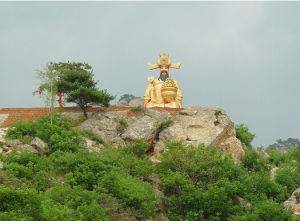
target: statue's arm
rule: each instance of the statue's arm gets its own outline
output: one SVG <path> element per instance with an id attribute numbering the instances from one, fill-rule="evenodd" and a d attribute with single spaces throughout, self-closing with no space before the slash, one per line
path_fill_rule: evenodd
<path id="1" fill-rule="evenodd" d="M 180 105 L 180 109 L 182 106 L 182 98 L 183 98 L 181 89 L 180 88 L 177 80 L 175 80 L 175 83 L 178 89 L 177 91 L 176 102 Z"/>
<path id="2" fill-rule="evenodd" d="M 146 89 L 144 96 L 144 106 L 145 106 L 147 102 L 148 104 L 149 99 L 151 99 L 151 91 L 152 85 L 149 83 Z"/>

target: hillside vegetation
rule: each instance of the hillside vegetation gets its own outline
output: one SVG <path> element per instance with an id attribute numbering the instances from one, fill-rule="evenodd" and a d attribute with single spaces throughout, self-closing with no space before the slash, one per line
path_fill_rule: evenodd
<path id="1" fill-rule="evenodd" d="M 83 147 L 84 140 L 81 134 L 91 134 L 87 132 L 83 133 L 74 129 L 71 121 L 60 115 L 55 115 L 51 125 L 48 117 L 39 118 L 36 122 L 26 124 L 19 122 L 7 132 L 7 139 L 18 139 L 25 143 L 29 143 L 34 137 L 39 137 L 48 144 L 48 153 L 44 155 L 37 155 L 27 151 L 14 151 L 8 155 L 0 154 L 0 160 L 4 163 L 4 167 L 0 171 L 0 220 L 45 221 L 63 220 L 67 221 L 84 220 L 164 220 L 168 219 L 176 221 L 185 220 L 254 221 L 260 220 L 277 221 L 300 220 L 292 217 L 292 212 L 283 209 L 282 204 L 300 184 L 300 147 L 295 148 L 286 153 L 282 153 L 269 149 L 265 151 L 271 156 L 265 159 L 261 158 L 256 150 L 249 145 L 254 135 L 237 134 L 245 145 L 246 154 L 241 165 L 235 165 L 230 155 L 224 156 L 213 147 L 204 148 L 201 144 L 197 147 L 186 146 L 181 143 L 167 143 L 168 150 L 163 153 L 159 163 L 154 164 L 145 152 L 149 144 L 138 141 L 131 146 L 114 148 L 107 144 L 97 153 L 90 152 Z M 274 180 L 270 180 L 270 170 L 275 166 L 279 167 Z M 246 127 L 240 127 L 240 133 L 249 133 Z"/>

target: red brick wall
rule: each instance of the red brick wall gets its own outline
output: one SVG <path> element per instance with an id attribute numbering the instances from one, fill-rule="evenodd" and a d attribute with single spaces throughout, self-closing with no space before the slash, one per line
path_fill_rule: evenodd
<path id="1" fill-rule="evenodd" d="M 8 114 L 8 116 L 4 122 L 0 126 L 5 127 L 10 127 L 12 123 L 16 123 L 19 119 L 23 119 L 25 121 L 31 120 L 35 120 L 37 118 L 35 117 L 46 116 L 47 114 L 49 109 L 47 108 L 3 108 L 1 109 L 0 110 L 0 114 Z M 130 111 L 130 107 L 128 106 L 112 106 L 110 107 L 102 107 L 105 111 L 127 111 L 127 117 L 137 116 L 143 113 L 135 113 Z M 172 115 L 170 116 L 174 116 L 178 113 L 177 112 L 181 110 L 180 108 L 152 108 L 158 111 L 167 111 Z M 64 107 L 63 110 L 65 112 L 81 112 L 82 110 L 78 107 Z M 87 112 L 94 112 L 99 111 L 100 107 L 89 107 Z M 54 108 L 58 111 L 60 109 L 58 108 Z"/>
<path id="2" fill-rule="evenodd" d="M 25 121 L 31 120 L 35 120 L 37 116 L 38 117 L 42 116 L 46 116 L 49 110 L 48 108 L 4 108 L 0 109 L 0 114 L 8 114 L 8 116 L 4 122 L 0 126 L 5 127 L 10 127 L 12 123 L 16 123 L 19 119 L 23 119 Z M 64 112 L 81 112 L 81 109 L 78 107 L 64 107 Z M 92 107 L 88 109 L 88 112 L 95 112 L 99 110 L 101 108 L 97 107 Z M 59 110 L 59 107 L 54 109 Z"/>

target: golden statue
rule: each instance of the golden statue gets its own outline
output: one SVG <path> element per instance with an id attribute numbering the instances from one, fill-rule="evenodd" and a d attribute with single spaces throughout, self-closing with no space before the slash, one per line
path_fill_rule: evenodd
<path id="1" fill-rule="evenodd" d="M 179 86 L 178 82 L 170 77 L 169 76 L 169 67 L 179 69 L 182 62 L 176 64 L 172 64 L 167 54 L 161 54 L 156 64 L 148 64 L 150 70 L 160 68 L 160 76 L 157 80 L 153 77 L 148 77 L 148 81 L 149 83 L 145 92 L 144 97 L 145 102 L 144 103 L 145 108 L 157 107 L 182 108 L 182 93 Z"/>

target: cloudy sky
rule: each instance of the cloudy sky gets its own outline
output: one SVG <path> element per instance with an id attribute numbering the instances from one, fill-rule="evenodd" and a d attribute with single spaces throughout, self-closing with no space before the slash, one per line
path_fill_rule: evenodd
<path id="1" fill-rule="evenodd" d="M 41 99 L 32 96 L 32 92 L 38 87 L 37 69 L 43 69 L 47 62 L 72 61 L 89 63 L 93 68 L 100 89 L 107 89 L 111 94 L 119 96 L 127 93 L 143 97 L 148 76 L 158 76 L 158 70 L 149 71 L 147 62 L 155 63 L 160 53 L 168 53 L 173 63 L 182 62 L 181 70 L 170 70 L 170 75 L 178 80 L 184 97 L 183 102 L 184 107 L 194 104 L 205 106 L 218 106 L 224 109 L 236 123 L 245 123 L 256 136 L 253 144 L 265 146 L 274 143 L 277 139 L 300 138 L 300 101 L 299 97 L 300 93 L 300 2 L 124 2 L 0 2 L 0 107 L 37 107 L 45 105 Z"/>

